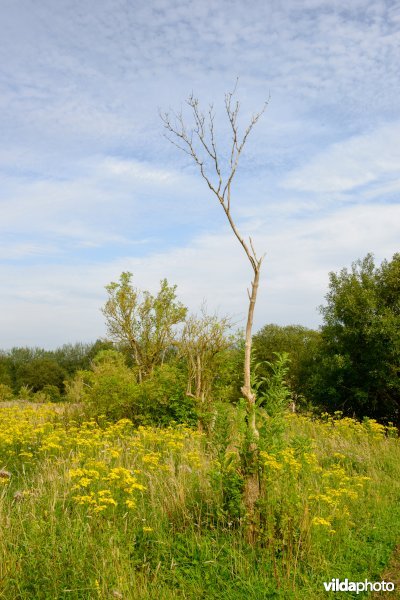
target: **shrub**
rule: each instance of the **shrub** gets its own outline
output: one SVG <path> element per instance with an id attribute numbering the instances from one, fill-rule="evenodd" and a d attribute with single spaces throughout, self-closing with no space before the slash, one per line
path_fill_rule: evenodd
<path id="1" fill-rule="evenodd" d="M 172 422 L 195 424 L 197 419 L 194 407 L 194 401 L 186 396 L 186 378 L 184 372 L 176 364 L 166 364 L 155 367 L 150 375 L 139 384 L 136 377 L 136 372 L 127 366 L 123 355 L 115 350 L 106 350 L 100 352 L 93 361 L 91 371 L 79 371 L 74 379 L 66 383 L 67 399 L 72 402 L 84 402 L 88 413 L 95 418 L 103 414 L 107 419 L 115 420 L 123 418 L 129 418 L 136 424 L 153 424 L 166 425 Z"/>
<path id="2" fill-rule="evenodd" d="M 4 402 L 13 400 L 14 398 L 13 392 L 10 386 L 6 385 L 7 384 L 0 383 L 0 402 Z"/>
<path id="3" fill-rule="evenodd" d="M 42 392 L 47 398 L 47 401 L 54 402 L 61 402 L 63 398 L 62 398 L 60 390 L 57 386 L 48 384 L 43 387 Z"/>
<path id="4" fill-rule="evenodd" d="M 186 395 L 186 376 L 182 369 L 176 364 L 164 364 L 155 368 L 150 376 L 138 386 L 138 404 L 143 422 L 161 425 L 166 425 L 173 421 L 179 423 L 186 423 L 194 426 L 197 421 L 197 417 L 194 399 Z"/>
<path id="5" fill-rule="evenodd" d="M 73 381 L 68 384 L 67 395 L 68 399 L 74 401 L 78 399 L 77 390 L 80 398 L 85 404 L 90 415 L 96 417 L 104 415 L 109 419 L 115 420 L 126 417 L 134 418 L 137 414 L 136 406 L 137 384 L 134 373 L 126 365 L 122 354 L 114 350 L 103 350 L 93 359 L 91 371 L 79 371 Z"/>

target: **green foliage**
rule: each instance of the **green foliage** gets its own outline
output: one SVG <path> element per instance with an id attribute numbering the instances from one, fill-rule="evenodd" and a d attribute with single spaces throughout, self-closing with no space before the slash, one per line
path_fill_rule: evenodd
<path id="1" fill-rule="evenodd" d="M 379 418 L 385 418 L 399 422 L 400 392 L 400 254 L 396 254 L 390 262 L 384 260 L 380 267 L 375 266 L 373 257 L 370 253 L 364 259 L 353 263 L 351 270 L 344 269 L 338 274 L 330 273 L 330 288 L 326 297 L 327 305 L 321 309 L 324 319 L 322 330 L 322 343 L 312 383 L 312 393 L 316 401 L 331 409 L 341 409 L 347 414 L 366 415 Z"/>
<path id="2" fill-rule="evenodd" d="M 11 381 L 10 385 L 12 386 L 15 393 L 18 393 L 22 386 L 29 386 L 29 383 L 23 379 L 24 370 L 33 360 L 42 359 L 46 357 L 46 351 L 39 348 L 15 347 L 4 354 L 3 368 L 6 367 L 8 377 Z"/>
<path id="3" fill-rule="evenodd" d="M 152 423 L 160 425 L 166 425 L 172 422 L 189 424 L 195 426 L 198 417 L 195 400 L 186 394 L 186 375 L 182 367 L 175 363 L 158 365 L 148 378 L 138 385 L 137 394 L 137 401 L 139 413 L 142 423 Z"/>
<path id="4" fill-rule="evenodd" d="M 63 396 L 61 394 L 60 390 L 57 386 L 48 384 L 46 384 L 41 390 L 47 399 L 48 402 L 60 402 L 63 400 Z"/>
<path id="5" fill-rule="evenodd" d="M 36 358 L 19 366 L 16 371 L 16 384 L 18 388 L 25 385 L 31 388 L 34 393 L 41 390 L 48 385 L 57 387 L 60 391 L 63 387 L 63 382 L 66 376 L 66 371 L 53 359 L 42 357 L 44 358 Z"/>
<path id="6" fill-rule="evenodd" d="M 321 336 L 320 332 L 298 325 L 280 326 L 272 324 L 267 324 L 253 337 L 253 349 L 255 361 L 260 364 L 258 368 L 259 375 L 267 375 L 268 369 L 267 365 L 273 361 L 276 353 L 288 353 L 290 359 L 287 377 L 291 390 L 292 398 L 297 404 L 304 405 L 309 393 L 309 382 L 314 370 Z"/>
<path id="7" fill-rule="evenodd" d="M 91 360 L 100 350 L 112 347 L 111 342 L 104 342 L 99 340 L 93 344 L 66 344 L 61 347 L 51 351 L 40 348 L 15 347 L 8 351 L 0 351 L 0 382 L 10 386 L 16 394 L 22 386 L 27 386 L 38 391 L 42 390 L 45 385 L 57 386 L 61 394 L 64 390 L 63 380 L 73 377 L 77 370 L 89 369 Z"/>
<path id="8" fill-rule="evenodd" d="M 3 383 L 0 383 L 0 402 L 5 402 L 10 401 L 14 399 L 14 396 L 13 391 L 11 387 Z"/>
<path id="9" fill-rule="evenodd" d="M 218 369 L 215 374 L 214 387 L 214 396 L 220 400 L 235 404 L 239 401 L 242 395 L 241 388 L 243 384 L 244 343 L 244 332 L 240 330 L 230 337 L 230 346 L 222 352 L 218 366 Z"/>
<path id="10" fill-rule="evenodd" d="M 25 385 L 23 385 L 19 390 L 17 397 L 19 400 L 28 401 L 33 401 L 34 398 L 34 394 L 29 386 Z"/>
<path id="11" fill-rule="evenodd" d="M 215 412 L 213 407 L 217 382 L 221 384 L 221 373 L 226 355 L 233 342 L 232 337 L 227 335 L 230 325 L 229 319 L 225 317 L 221 318 L 216 314 L 211 315 L 207 314 L 205 305 L 202 305 L 200 317 L 192 315 L 186 319 L 178 344 L 179 356 L 183 358 L 187 373 L 186 393 L 196 402 L 199 421 L 199 426 L 206 430 L 209 430 Z"/>
<path id="12" fill-rule="evenodd" d="M 287 352 L 276 352 L 273 361 L 264 361 L 264 363 L 257 363 L 254 368 L 253 380 L 252 385 L 256 395 L 256 402 L 260 436 L 259 444 L 259 448 L 263 450 L 282 447 L 285 428 L 285 415 L 289 409 L 291 404 L 291 390 L 288 381 L 288 376 L 290 365 L 290 358 Z M 259 374 L 260 371 L 266 375 Z"/>
<path id="13" fill-rule="evenodd" d="M 222 465 L 221 472 L 222 502 L 222 515 L 232 524 L 240 525 L 240 519 L 244 517 L 245 511 L 243 504 L 243 494 L 245 482 L 244 477 L 235 464 L 231 465 L 229 463 Z M 228 456 L 227 461 L 232 458 L 232 456 Z"/>
<path id="14" fill-rule="evenodd" d="M 81 343 L 69 344 L 65 344 L 54 351 L 48 353 L 48 355 L 56 361 L 66 372 L 70 376 L 74 375 L 75 371 L 89 369 L 91 361 L 101 350 L 112 349 L 112 344 L 109 342 L 98 340 L 93 344 L 85 344 Z"/>
<path id="15" fill-rule="evenodd" d="M 12 367 L 10 357 L 4 352 L 0 352 L 0 383 L 8 386 L 13 388 Z"/>
<path id="16" fill-rule="evenodd" d="M 255 374 L 253 383 L 253 387 L 256 392 L 256 399 L 257 406 L 262 407 L 266 412 L 269 417 L 274 417 L 284 414 L 289 405 L 290 399 L 290 389 L 287 382 L 287 377 L 289 370 L 290 358 L 287 352 L 278 353 L 274 351 L 275 357 L 275 362 L 264 361 L 264 363 L 257 363 L 255 367 Z M 257 371 L 262 366 L 266 366 L 269 372 L 267 376 L 263 375 L 257 377 Z"/>
<path id="17" fill-rule="evenodd" d="M 215 406 L 215 418 L 209 439 L 209 445 L 216 457 L 215 467 L 211 472 L 210 476 L 213 487 L 219 490 L 222 500 L 222 506 L 220 510 L 220 515 L 230 526 L 238 526 L 245 513 L 243 502 L 244 479 L 242 471 L 241 458 L 241 452 L 246 432 L 245 422 L 246 406 L 244 399 L 235 407 L 225 402 L 218 402 Z"/>
<path id="18" fill-rule="evenodd" d="M 87 411 L 90 416 L 97 418 L 103 415 L 108 419 L 115 420 L 123 418 L 129 418 L 136 424 L 150 424 L 167 425 L 172 422 L 194 424 L 198 421 L 193 399 L 188 397 L 185 392 L 186 386 L 186 375 L 178 364 L 165 364 L 156 366 L 151 374 L 143 382 L 138 382 L 136 374 L 126 363 L 124 355 L 116 350 L 102 350 L 93 360 L 91 370 L 78 372 L 73 380 L 67 384 L 67 399 L 74 403 L 84 402 Z"/>
<path id="19" fill-rule="evenodd" d="M 131 369 L 126 366 L 123 355 L 116 350 L 104 350 L 99 352 L 92 362 L 92 371 L 79 371 L 76 376 L 74 384 L 69 384 L 67 398 L 73 401 L 77 401 L 76 394 L 78 389 L 80 393 L 80 398 L 86 405 L 87 409 L 91 416 L 98 417 L 102 415 L 109 419 L 115 420 L 126 417 L 135 418 L 137 414 L 137 380 Z"/>
<path id="20" fill-rule="evenodd" d="M 187 310 L 181 303 L 176 300 L 176 286 L 170 286 L 165 278 L 160 283 L 160 289 L 156 297 L 146 291 L 140 291 L 131 284 L 132 274 L 128 272 L 123 272 L 120 277 L 119 282 L 113 282 L 105 287 L 109 297 L 102 311 L 106 319 L 107 329 L 111 339 L 128 348 L 134 361 L 137 366 L 140 380 L 149 375 L 155 366 L 164 362 L 166 353 L 174 340 L 174 326 L 182 322 L 186 315 Z"/>

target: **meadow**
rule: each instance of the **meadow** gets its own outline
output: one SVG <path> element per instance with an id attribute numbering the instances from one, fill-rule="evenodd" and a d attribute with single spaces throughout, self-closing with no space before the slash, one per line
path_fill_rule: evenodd
<path id="1" fill-rule="evenodd" d="M 204 599 L 305 599 L 344 596 L 325 592 L 323 582 L 337 577 L 354 581 L 380 581 L 400 535 L 400 445 L 396 429 L 367 418 L 360 422 L 338 414 L 315 416 L 288 414 L 272 425 L 280 431 L 266 431 L 259 456 L 261 494 L 258 504 L 258 539 L 253 545 L 247 543 L 242 532 L 246 517 L 242 504 L 243 481 L 236 449 L 232 442 L 232 415 L 221 414 L 213 438 L 185 425 L 135 427 L 129 418 L 110 423 L 103 415 L 91 420 L 78 406 L 13 402 L 0 404 L 0 514 L 1 524 L 0 557 L 0 597 L 9 600 L 103 599 L 110 598 L 168 600 L 177 598 Z M 349 592 L 346 597 L 366 597 Z"/>

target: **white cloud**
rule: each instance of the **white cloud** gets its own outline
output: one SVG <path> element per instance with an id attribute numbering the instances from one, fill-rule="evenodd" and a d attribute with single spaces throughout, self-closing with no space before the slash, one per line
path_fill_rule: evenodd
<path id="1" fill-rule="evenodd" d="M 178 174 L 164 169 L 157 169 L 148 164 L 132 160 L 123 160 L 111 157 L 104 160 L 100 167 L 101 171 L 105 171 L 119 179 L 125 178 L 129 181 L 136 181 L 154 184 L 165 184 L 173 182 L 176 182 L 179 177 Z"/>
<path id="2" fill-rule="evenodd" d="M 27 255 L 30 247 L 41 247 L 44 241 L 56 247 L 63 248 L 67 239 L 81 246 L 92 247 L 109 245 L 146 243 L 153 235 L 143 223 L 153 218 L 151 212 L 155 207 L 159 216 L 170 212 L 169 199 L 173 194 L 177 203 L 183 195 L 182 189 L 187 185 L 187 177 L 166 169 L 157 168 L 143 161 L 118 159 L 114 157 L 86 157 L 85 164 L 80 167 L 80 173 L 60 178 L 39 178 L 20 177 L 15 173 L 3 178 L 3 186 L 0 195 L 1 218 L 0 223 L 0 232 L 12 241 L 14 235 L 32 238 L 26 246 Z M 2 258 L 15 251 L 10 248 Z M 4 247 L 8 244 L 3 240 Z"/>
<path id="3" fill-rule="evenodd" d="M 102 316 L 99 310 L 106 297 L 104 286 L 125 270 L 133 271 L 135 284 L 140 288 L 156 291 L 161 278 L 167 277 L 170 283 L 177 283 L 179 297 L 194 311 L 198 310 L 202 300 L 206 299 L 210 310 L 218 309 L 221 314 L 230 314 L 244 326 L 247 301 L 246 290 L 251 278 L 250 268 L 238 244 L 230 232 L 226 231 L 220 235 L 201 235 L 190 245 L 140 258 L 128 256 L 97 264 L 83 262 L 73 265 L 0 266 L 0 325 L 3 347 L 19 344 L 38 345 L 55 345 L 78 340 L 93 340 L 105 334 Z M 265 234 L 261 228 L 253 233 L 257 251 L 267 251 L 256 311 L 255 327 L 259 328 L 269 321 L 282 324 L 295 323 L 317 326 L 320 320 L 317 310 L 327 290 L 329 270 L 338 270 L 371 251 L 376 254 L 377 264 L 384 258 L 390 259 L 398 247 L 398 223 L 400 219 L 400 206 L 360 205 L 340 209 L 328 215 L 315 217 Z"/>
<path id="4" fill-rule="evenodd" d="M 57 254 L 57 249 L 54 245 L 37 243 L 17 242 L 5 242 L 4 240 L 0 242 L 0 255 L 3 261 L 14 260 L 18 260 L 26 258 L 34 258 Z"/>
<path id="5" fill-rule="evenodd" d="M 284 188 L 323 193 L 347 192 L 361 186 L 383 180 L 396 177 L 397 183 L 400 177 L 400 121 L 391 123 L 384 125 L 370 133 L 365 133 L 337 143 L 317 154 L 317 156 L 306 165 L 297 169 L 290 173 L 283 183 Z"/>

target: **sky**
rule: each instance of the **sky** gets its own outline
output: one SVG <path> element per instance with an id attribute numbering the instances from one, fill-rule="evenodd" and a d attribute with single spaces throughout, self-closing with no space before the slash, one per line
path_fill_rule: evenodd
<path id="1" fill-rule="evenodd" d="M 147 3 L 136 0 L 2 0 L 0 48 L 0 348 L 27 346 L 54 348 L 65 343 L 88 342 L 107 336 L 101 309 L 107 298 L 105 286 L 125 271 L 132 272 L 135 286 L 156 293 L 162 278 L 177 286 L 178 298 L 195 313 L 205 300 L 209 310 L 231 316 L 239 328 L 245 324 L 251 268 L 220 207 L 189 157 L 166 140 L 159 111 L 182 112 L 189 128 L 191 116 L 185 101 L 192 92 L 206 112 L 214 104 L 217 146 L 222 162 L 228 157 L 230 137 L 223 96 L 237 84 L 236 97 L 240 102 L 239 125 L 242 131 L 267 99 L 268 107 L 248 138 L 232 188 L 232 215 L 243 237 L 251 236 L 258 253 L 265 254 L 254 324 L 256 330 L 267 323 L 298 324 L 314 328 L 321 326 L 320 307 L 328 290 L 329 274 L 372 252 L 378 264 L 400 250 L 400 2 L 388 0 L 266 0 L 151 0 Z"/>

